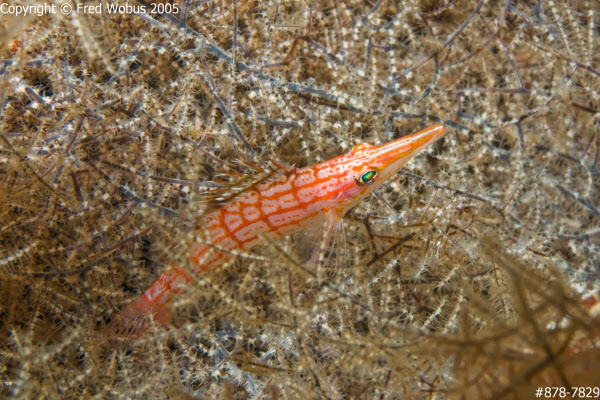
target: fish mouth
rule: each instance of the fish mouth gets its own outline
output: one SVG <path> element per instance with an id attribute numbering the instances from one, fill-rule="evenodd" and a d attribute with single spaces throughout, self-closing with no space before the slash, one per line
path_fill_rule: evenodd
<path id="1" fill-rule="evenodd" d="M 374 159 L 380 160 L 381 168 L 387 168 L 393 165 L 398 168 L 411 159 L 415 155 L 444 136 L 446 132 L 444 124 L 437 124 L 412 135 L 403 137 L 392 142 L 378 146 L 374 150 Z"/>

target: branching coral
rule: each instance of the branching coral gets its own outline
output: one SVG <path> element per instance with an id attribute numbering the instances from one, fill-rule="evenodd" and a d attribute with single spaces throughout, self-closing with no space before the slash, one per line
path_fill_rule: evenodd
<path id="1" fill-rule="evenodd" d="M 151 3 L 135 2 L 135 13 L 90 12 L 22 17 L 3 15 L 0 30 L 0 393 L 17 398 L 403 398 L 529 398 L 537 386 L 590 386 L 599 381 L 599 355 L 588 342 L 598 339 L 600 322 L 582 300 L 598 292 L 600 219 L 598 180 L 600 85 L 598 6 L 597 2 L 341 1 L 224 2 L 176 1 L 176 14 L 155 14 Z M 304 167 L 340 154 L 359 142 L 382 143 L 443 120 L 449 129 L 447 138 L 406 166 L 397 178 L 346 216 L 346 247 L 312 272 L 297 258 L 292 239 L 271 243 L 198 281 L 176 308 L 172 330 L 159 329 L 125 346 L 106 341 L 101 332 L 106 322 L 136 295 L 147 288 L 170 261 L 185 257 L 187 239 L 202 215 L 207 194 L 227 180 L 242 186 L 273 159 Z"/>

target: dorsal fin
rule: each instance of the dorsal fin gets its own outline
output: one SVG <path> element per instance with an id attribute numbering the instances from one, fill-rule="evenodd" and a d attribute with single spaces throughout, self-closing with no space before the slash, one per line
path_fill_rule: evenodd
<path id="1" fill-rule="evenodd" d="M 238 172 L 234 173 L 220 174 L 231 178 L 231 180 L 221 181 L 212 181 L 216 184 L 214 188 L 209 188 L 203 195 L 202 204 L 206 206 L 207 210 L 214 210 L 222 207 L 232 201 L 238 196 L 245 192 L 254 190 L 261 185 L 267 185 L 271 182 L 282 179 L 296 172 L 295 166 L 279 161 L 270 161 L 269 164 L 273 168 L 266 169 L 258 165 L 250 163 L 240 160 L 241 163 L 255 172 L 245 175 Z"/>
<path id="2" fill-rule="evenodd" d="M 284 171 L 287 173 L 295 173 L 296 169 L 295 165 L 291 165 L 280 160 L 271 160 L 270 163 L 274 165 L 277 169 Z"/>

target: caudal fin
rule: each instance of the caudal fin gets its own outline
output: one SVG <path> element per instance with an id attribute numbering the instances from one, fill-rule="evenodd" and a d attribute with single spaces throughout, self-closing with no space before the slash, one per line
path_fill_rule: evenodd
<path id="1" fill-rule="evenodd" d="M 164 326 L 168 325 L 170 318 L 170 308 L 165 304 L 155 304 L 147 300 L 143 295 L 138 297 L 117 314 L 105 328 L 105 333 L 108 339 L 112 339 L 126 341 L 140 336 L 148 326 L 151 320 L 158 322 Z"/>

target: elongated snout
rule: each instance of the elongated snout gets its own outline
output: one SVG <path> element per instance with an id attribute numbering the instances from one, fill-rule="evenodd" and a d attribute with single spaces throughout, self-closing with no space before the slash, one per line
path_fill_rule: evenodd
<path id="1" fill-rule="evenodd" d="M 375 159 L 379 160 L 379 168 L 384 169 L 392 167 L 395 171 L 423 149 L 436 141 L 445 135 L 446 130 L 443 124 L 439 124 L 427 128 L 413 135 L 401 138 L 389 143 L 374 147 L 371 151 L 371 156 Z"/>

